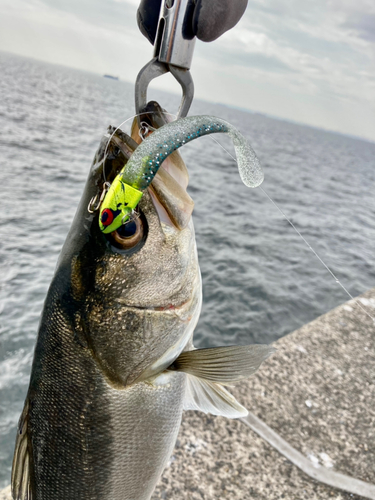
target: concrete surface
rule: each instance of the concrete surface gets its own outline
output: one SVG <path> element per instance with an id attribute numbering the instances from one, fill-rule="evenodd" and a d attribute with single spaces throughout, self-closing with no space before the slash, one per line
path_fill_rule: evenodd
<path id="1" fill-rule="evenodd" d="M 231 390 L 240 402 L 305 456 L 339 472 L 375 484 L 375 327 L 373 322 L 352 300 L 274 343 L 279 351 L 265 363 L 254 377 Z M 303 473 L 241 422 L 185 411 L 177 444 L 170 465 L 165 471 L 152 499 L 170 499 L 209 500 L 218 498 L 273 500 L 285 498 L 289 500 L 316 499 L 359 500 L 361 497 L 320 484 Z M 375 288 L 356 299 L 375 317 Z"/>
<path id="2" fill-rule="evenodd" d="M 1 491 L 0 492 L 0 500 L 11 500 L 11 493 L 10 486 L 5 489 Z"/>
<path id="3" fill-rule="evenodd" d="M 230 389 L 240 402 L 296 449 L 313 462 L 358 479 L 375 484 L 375 324 L 352 300 L 274 343 L 278 350 L 250 380 Z M 185 413 L 174 453 L 151 500 L 212 500 L 216 499 L 299 500 L 358 500 L 363 497 L 324 485 L 310 478 L 240 421 L 210 416 L 190 411 Z M 375 287 L 357 299 L 370 315 L 375 316 Z M 0 500 L 10 500 L 10 491 L 0 493 Z"/>

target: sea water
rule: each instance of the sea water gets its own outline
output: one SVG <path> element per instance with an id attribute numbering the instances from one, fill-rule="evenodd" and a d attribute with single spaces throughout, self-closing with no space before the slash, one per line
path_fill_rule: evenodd
<path id="1" fill-rule="evenodd" d="M 116 126 L 134 114 L 133 85 L 88 73 L 0 53 L 0 175 L 1 179 L 0 274 L 1 325 L 0 340 L 0 488 L 8 485 L 17 423 L 27 390 L 39 316 L 58 256 L 74 215 L 96 149 L 109 124 Z M 260 189 L 249 189 L 242 184 L 235 162 L 211 137 L 203 137 L 180 149 L 190 172 L 189 192 L 195 202 L 194 218 L 203 285 L 203 311 L 194 336 L 197 347 L 252 343 L 269 343 L 310 321 L 349 298 Z M 262 187 L 284 212 L 353 296 L 375 286 L 375 144 L 357 139 L 211 103 L 196 100 L 189 114 L 209 114 L 223 118 L 232 124 L 246 137 L 260 159 L 265 176 Z M 155 91 L 151 94 L 169 111 L 176 112 L 180 97 Z M 215 137 L 230 154 L 235 156 L 231 140 L 221 134 Z"/>

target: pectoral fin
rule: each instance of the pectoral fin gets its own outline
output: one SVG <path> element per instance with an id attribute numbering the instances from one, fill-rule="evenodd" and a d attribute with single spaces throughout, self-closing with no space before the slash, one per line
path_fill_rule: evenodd
<path id="1" fill-rule="evenodd" d="M 18 424 L 17 434 L 13 461 L 11 482 L 12 496 L 13 500 L 33 500 L 34 497 L 31 484 L 31 470 L 32 466 L 31 445 L 28 430 L 28 412 L 29 406 L 27 400 L 26 402 Z"/>
<path id="2" fill-rule="evenodd" d="M 273 347 L 266 345 L 248 345 L 246 346 L 228 346 L 213 348 L 198 349 L 184 352 L 176 359 L 171 368 L 176 370 L 185 372 L 212 382 L 216 382 L 224 384 L 228 384 L 240 381 L 249 377 L 259 368 L 260 364 L 276 351 Z"/>
<path id="3" fill-rule="evenodd" d="M 220 415 L 230 418 L 238 418 L 246 416 L 248 411 L 222 386 L 240 381 L 249 377 L 258 369 L 261 363 L 276 351 L 273 347 L 265 345 L 250 345 L 248 346 L 236 346 L 202 349 L 183 352 L 175 361 L 169 369 L 185 372 L 187 376 L 187 385 L 184 406 L 184 410 L 198 410 L 216 415 Z"/>

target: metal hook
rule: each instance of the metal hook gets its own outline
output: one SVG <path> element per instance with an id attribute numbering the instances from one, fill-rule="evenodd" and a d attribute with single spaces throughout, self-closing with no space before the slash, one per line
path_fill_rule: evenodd
<path id="1" fill-rule="evenodd" d="M 145 121 L 141 121 L 140 124 L 139 132 L 138 133 L 142 140 L 143 141 L 150 130 L 155 131 L 156 129 L 146 122 Z"/>
<path id="2" fill-rule="evenodd" d="M 104 182 L 103 186 L 103 190 L 100 196 L 100 197 L 98 202 L 97 200 L 99 196 L 97 193 L 94 197 L 92 197 L 88 205 L 88 212 L 92 214 L 96 212 L 100 207 L 103 201 L 105 196 L 111 185 L 109 182 Z"/>
<path id="3" fill-rule="evenodd" d="M 131 213 L 129 214 L 124 215 L 122 219 L 122 225 L 125 225 L 131 222 L 133 222 L 137 220 L 140 216 L 140 212 L 139 214 L 135 209 L 132 209 Z M 123 219 L 128 218 L 125 220 Z"/>

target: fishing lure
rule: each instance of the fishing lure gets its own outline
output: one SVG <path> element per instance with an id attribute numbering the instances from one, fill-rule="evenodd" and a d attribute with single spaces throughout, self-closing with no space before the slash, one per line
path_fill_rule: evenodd
<path id="1" fill-rule="evenodd" d="M 116 230 L 130 219 L 132 213 L 138 204 L 145 190 L 151 183 L 164 160 L 173 152 L 187 143 L 202 136 L 217 133 L 226 133 L 231 137 L 235 149 L 240 177 L 246 186 L 255 188 L 262 183 L 264 176 L 258 159 L 254 151 L 243 136 L 234 126 L 223 120 L 213 116 L 202 115 L 183 118 L 165 125 L 153 133 L 140 144 L 124 167 L 116 177 L 106 194 L 100 209 L 99 224 L 102 233 L 110 233 Z"/>

